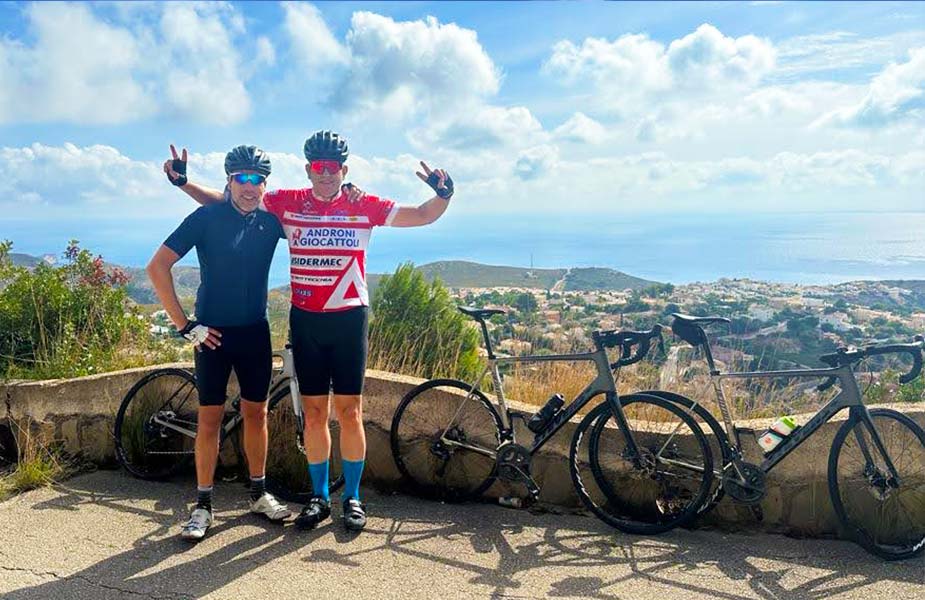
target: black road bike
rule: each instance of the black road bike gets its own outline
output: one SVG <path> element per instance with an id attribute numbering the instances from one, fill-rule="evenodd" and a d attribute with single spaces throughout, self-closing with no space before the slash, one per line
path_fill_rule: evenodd
<path id="1" fill-rule="evenodd" d="M 151 372 L 135 383 L 125 396 L 117 413 L 114 431 L 117 461 L 131 474 L 142 479 L 165 479 L 181 471 L 193 461 L 197 426 L 198 397 L 195 376 L 186 369 L 168 367 Z M 292 499 L 299 495 L 294 489 L 310 489 L 305 463 L 302 433 L 304 426 L 299 388 L 294 373 L 291 345 L 287 344 L 283 350 L 274 351 L 274 372 L 268 392 L 268 407 L 270 428 L 266 470 L 268 485 L 278 495 Z M 244 418 L 240 410 L 240 394 L 226 403 L 226 411 L 220 431 L 220 446 L 231 438 L 240 459 L 245 456 L 237 446 L 238 437 L 236 433 Z M 332 431 L 331 490 L 339 488 L 344 481 L 340 471 L 338 435 L 339 425 L 333 418 L 329 424 Z M 294 457 L 287 447 L 293 434 L 299 451 Z M 274 424 L 280 427 L 281 431 L 273 430 Z"/>
<path id="2" fill-rule="evenodd" d="M 698 402 L 678 394 L 657 390 L 642 392 L 673 403 L 707 426 L 712 434 L 710 444 L 716 466 L 714 491 L 698 511 L 704 512 L 712 508 L 724 494 L 741 503 L 757 505 L 766 493 L 766 474 L 843 409 L 848 409 L 848 417 L 834 437 L 828 457 L 828 488 L 835 512 L 846 534 L 869 551 L 887 560 L 904 559 L 921 554 L 925 548 L 925 431 L 909 416 L 889 408 L 868 408 L 863 402 L 854 369 L 859 362 L 870 357 L 887 354 L 907 354 L 912 362 L 911 370 L 900 377 L 900 383 L 909 383 L 921 373 L 925 343 L 920 335 L 908 344 L 873 345 L 863 348 L 843 348 L 819 358 L 828 368 L 746 372 L 720 372 L 715 363 L 704 325 L 730 322 L 724 317 L 695 317 L 673 313 L 672 331 L 680 338 L 701 351 L 707 365 L 723 425 Z M 788 436 L 756 465 L 745 460 L 742 451 L 742 434 L 753 432 L 736 426 L 721 384 L 723 379 L 809 378 L 826 378 L 816 389 L 823 391 L 837 384 L 840 391 L 808 421 Z M 611 435 L 603 419 L 592 430 L 591 447 L 605 445 Z M 598 450 L 591 457 L 607 454 Z"/>
<path id="3" fill-rule="evenodd" d="M 574 486 L 583 503 L 606 523 L 630 533 L 658 533 L 692 520 L 709 495 L 713 464 L 706 437 L 687 411 L 668 400 L 645 394 L 618 395 L 615 380 L 621 367 L 640 361 L 648 354 L 652 340 L 661 339 L 660 325 L 647 332 L 599 331 L 592 333 L 594 351 L 584 353 L 530 356 L 498 356 L 494 352 L 484 319 L 504 310 L 458 307 L 480 325 L 488 357 L 488 364 L 475 380 L 434 379 L 417 386 L 405 395 L 394 413 L 390 434 L 392 454 L 401 474 L 419 494 L 451 500 L 471 499 L 482 495 L 497 478 L 525 485 L 531 501 L 539 496 L 539 487 L 531 475 L 531 459 L 579 410 L 593 400 L 604 400 L 587 414 L 574 432 L 570 449 L 569 466 Z M 518 442 L 513 419 L 524 416 L 507 408 L 499 366 L 525 363 L 590 361 L 596 366 L 596 377 L 569 403 L 551 402 L 526 423 L 535 436 L 528 446 Z M 606 449 L 609 456 L 584 458 L 582 441 L 593 424 L 613 419 L 619 447 Z M 479 387 L 489 373 L 496 404 Z M 585 466 L 606 463 L 609 467 L 589 477 Z M 621 357 L 611 364 L 607 354 L 608 348 L 620 349 Z M 597 483 L 598 478 L 620 493 L 604 494 Z"/>

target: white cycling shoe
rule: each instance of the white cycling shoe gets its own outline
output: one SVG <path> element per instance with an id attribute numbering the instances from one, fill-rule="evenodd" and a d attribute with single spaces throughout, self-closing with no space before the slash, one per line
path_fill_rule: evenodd
<path id="1" fill-rule="evenodd" d="M 291 516 L 292 512 L 286 505 L 279 502 L 273 495 L 268 492 L 264 492 L 258 499 L 252 502 L 250 509 L 251 513 L 261 514 L 271 521 L 281 521 Z"/>
<path id="2" fill-rule="evenodd" d="M 213 521 L 213 517 L 211 512 L 204 508 L 197 508 L 192 511 L 190 518 L 181 531 L 181 538 L 192 541 L 198 541 L 203 538 Z"/>

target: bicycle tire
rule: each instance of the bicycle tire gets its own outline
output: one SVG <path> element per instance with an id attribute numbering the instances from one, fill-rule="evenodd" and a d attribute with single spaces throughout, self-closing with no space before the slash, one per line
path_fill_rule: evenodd
<path id="1" fill-rule="evenodd" d="M 193 461 L 196 425 L 199 404 L 195 378 L 190 372 L 176 368 L 163 368 L 147 374 L 132 386 L 123 399 L 116 416 L 114 430 L 116 458 L 120 465 L 135 477 L 152 480 L 165 479 L 177 473 Z M 191 437 L 154 422 L 155 413 L 193 432 Z"/>
<path id="2" fill-rule="evenodd" d="M 716 417 L 701 404 L 687 397 L 677 393 L 660 390 L 642 390 L 637 393 L 659 397 L 674 403 L 694 413 L 696 420 L 706 423 L 712 434 L 712 438 L 708 436 L 714 468 L 714 480 L 712 484 L 713 488 L 707 500 L 698 511 L 699 514 L 705 514 L 711 511 L 725 496 L 721 475 L 717 475 L 717 466 L 721 472 L 733 459 L 733 453 L 727 442 L 726 433 Z"/>
<path id="3" fill-rule="evenodd" d="M 906 415 L 892 409 L 869 409 L 870 417 L 900 477 L 901 491 L 892 491 L 884 498 L 880 497 L 885 483 L 871 470 L 865 458 L 862 471 L 860 461 L 853 462 L 842 453 L 866 433 L 870 451 L 876 457 L 881 456 L 872 442 L 864 420 L 853 414 L 841 427 L 834 438 L 829 456 L 828 473 L 829 490 L 835 512 L 848 536 L 870 552 L 887 560 L 901 560 L 920 555 L 925 551 L 925 431 Z M 901 452 L 897 452 L 899 432 L 903 427 L 912 435 L 903 440 Z M 900 519 L 900 511 L 909 506 L 906 520 Z M 842 473 L 851 478 L 840 478 L 839 466 L 844 466 Z M 889 419 L 899 430 L 886 427 Z M 898 500 L 903 492 L 908 502 Z M 881 465 L 874 465 L 879 474 Z M 877 526 L 882 524 L 885 530 L 881 531 Z M 909 464 L 912 472 L 905 470 Z M 865 428 L 856 430 L 859 425 Z"/>
<path id="4" fill-rule="evenodd" d="M 610 448 L 601 445 L 600 440 L 589 439 L 589 462 L 595 483 L 607 478 L 608 473 L 622 479 L 618 485 L 608 483 L 607 492 L 600 488 L 600 494 L 592 494 L 582 479 L 579 447 L 586 432 L 600 437 L 604 431 L 621 432 L 617 428 L 597 427 L 599 420 L 607 421 L 613 417 L 609 403 L 603 403 L 586 415 L 574 432 L 570 452 L 570 471 L 577 494 L 585 506 L 606 523 L 624 532 L 636 534 L 656 534 L 684 525 L 697 516 L 699 508 L 707 501 L 712 479 L 712 456 L 706 436 L 692 417 L 675 404 L 659 397 L 633 394 L 619 397 L 624 412 L 635 412 L 647 404 L 673 416 L 686 427 L 693 440 L 677 437 L 670 447 L 661 446 L 665 431 L 678 431 L 672 428 L 654 424 L 665 422 L 634 419 L 627 413 L 631 424 L 651 423 L 654 430 L 649 432 L 634 431 L 634 439 L 646 458 L 653 466 L 648 470 L 626 460 L 626 452 L 610 452 Z M 681 470 L 681 475 L 669 471 L 671 463 L 657 461 L 655 457 L 668 451 L 676 462 L 684 457 L 682 450 L 692 455 L 686 461 L 702 472 L 698 475 L 695 471 Z M 605 451 L 617 462 L 608 462 L 609 472 L 603 466 L 600 454 Z M 608 436 L 616 442 L 627 439 L 622 434 Z M 682 475 L 689 472 L 694 473 L 687 478 Z"/>
<path id="5" fill-rule="evenodd" d="M 440 442 L 441 434 L 447 430 L 450 437 L 494 453 L 500 444 L 502 425 L 500 416 L 484 394 L 478 389 L 473 390 L 471 398 L 466 396 L 472 385 L 452 379 L 433 379 L 417 386 L 407 393 L 398 405 L 390 427 L 390 442 L 393 458 L 402 476 L 418 495 L 452 501 L 462 501 L 480 496 L 491 486 L 496 476 L 495 457 L 456 446 L 448 446 Z M 473 409 L 466 409 L 467 401 Z M 429 415 L 433 420 L 425 420 Z"/>

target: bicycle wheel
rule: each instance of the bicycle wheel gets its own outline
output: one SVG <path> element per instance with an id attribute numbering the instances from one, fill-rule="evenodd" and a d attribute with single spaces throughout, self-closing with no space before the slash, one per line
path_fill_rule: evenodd
<path id="1" fill-rule="evenodd" d="M 627 443 L 626 432 L 617 428 L 609 403 L 602 403 L 586 416 L 575 431 L 570 452 L 570 471 L 579 496 L 587 507 L 606 523 L 627 533 L 650 534 L 663 532 L 686 523 L 696 516 L 700 507 L 707 501 L 713 476 L 712 456 L 707 439 L 698 425 L 683 409 L 664 399 L 640 394 L 619 397 L 639 452 L 638 460 L 634 460 Z M 593 436 L 588 442 L 588 461 L 582 461 L 579 448 L 586 432 Z M 583 477 L 582 472 L 590 472 L 592 477 Z M 597 427 L 600 420 L 604 426 Z M 588 486 L 592 481 L 598 485 Z"/>
<path id="2" fill-rule="evenodd" d="M 925 431 L 906 415 L 889 409 L 871 409 L 869 413 L 875 429 L 899 476 L 899 486 L 891 485 L 883 456 L 876 447 L 868 423 L 854 415 L 840 428 L 833 441 L 829 459 L 828 483 L 833 505 L 840 522 L 851 537 L 870 552 L 888 560 L 906 559 L 921 554 L 925 546 Z"/>
<path id="3" fill-rule="evenodd" d="M 266 469 L 268 488 L 276 495 L 292 501 L 303 500 L 312 495 L 312 483 L 308 473 L 306 458 L 301 451 L 303 431 L 301 424 L 292 409 L 290 392 L 287 383 L 270 399 L 268 419 L 269 436 Z M 330 471 L 329 490 L 333 492 L 339 489 L 344 483 L 341 469 L 340 438 L 339 424 L 335 418 L 331 418 L 329 425 L 331 436 L 331 453 L 329 461 Z"/>
<path id="4" fill-rule="evenodd" d="M 659 397 L 674 403 L 682 408 L 694 417 L 701 429 L 705 431 L 710 446 L 713 463 L 713 480 L 707 501 L 698 510 L 698 514 L 704 514 L 709 512 L 721 501 L 725 494 L 722 484 L 723 468 L 733 460 L 733 454 L 727 440 L 725 431 L 715 417 L 701 404 L 685 396 L 676 393 L 660 390 L 644 390 L 637 393 Z"/>
<path id="5" fill-rule="evenodd" d="M 420 495 L 457 501 L 480 496 L 492 483 L 496 475 L 495 454 L 500 442 L 502 422 L 498 413 L 481 392 L 476 390 L 469 394 L 470 385 L 460 381 L 448 379 L 438 379 L 425 382 L 411 390 L 401 401 L 392 420 L 390 438 L 393 457 L 400 472 Z"/>
<path id="6" fill-rule="evenodd" d="M 134 385 L 125 396 L 116 416 L 114 434 L 117 461 L 132 475 L 145 479 L 159 479 L 169 477 L 191 462 L 194 452 L 199 401 L 194 376 L 187 371 L 175 368 L 168 368 L 155 371 L 145 376 Z"/>

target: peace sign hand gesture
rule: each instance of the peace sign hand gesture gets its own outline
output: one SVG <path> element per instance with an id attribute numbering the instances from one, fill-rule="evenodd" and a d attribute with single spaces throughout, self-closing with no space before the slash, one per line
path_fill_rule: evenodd
<path id="1" fill-rule="evenodd" d="M 165 161 L 163 169 L 169 180 L 174 186 L 182 186 L 187 184 L 188 180 L 186 175 L 187 171 L 187 164 L 188 154 L 186 148 L 182 148 L 182 156 L 177 153 L 175 146 L 171 143 L 170 147 L 172 158 Z"/>
<path id="2" fill-rule="evenodd" d="M 425 173 L 419 171 L 415 174 L 433 189 L 438 196 L 449 201 L 454 192 L 454 187 L 452 179 L 446 171 L 442 169 L 436 169 L 432 170 L 421 160 L 420 164 Z"/>

